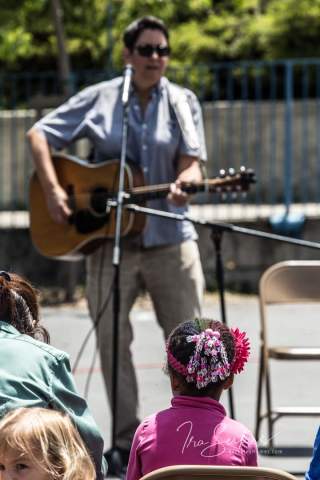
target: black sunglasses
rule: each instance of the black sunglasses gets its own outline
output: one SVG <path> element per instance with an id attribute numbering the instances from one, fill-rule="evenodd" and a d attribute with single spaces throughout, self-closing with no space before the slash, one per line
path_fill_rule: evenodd
<path id="1" fill-rule="evenodd" d="M 150 44 L 147 44 L 143 45 L 139 45 L 135 47 L 140 56 L 147 57 L 151 57 L 155 51 L 157 53 L 159 57 L 162 57 L 169 56 L 170 52 L 170 48 L 169 46 L 165 46 L 157 45 L 155 46 Z"/>

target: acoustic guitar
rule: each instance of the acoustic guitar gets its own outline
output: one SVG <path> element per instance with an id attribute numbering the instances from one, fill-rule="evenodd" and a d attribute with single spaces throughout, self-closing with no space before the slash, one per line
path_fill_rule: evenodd
<path id="1" fill-rule="evenodd" d="M 44 193 L 36 173 L 33 174 L 30 183 L 30 221 L 31 235 L 33 243 L 40 253 L 46 256 L 67 259 L 75 259 L 91 252 L 107 239 L 113 238 L 115 231 L 115 209 L 108 208 L 108 200 L 115 200 L 117 195 L 119 168 L 119 160 L 112 160 L 97 164 L 90 164 L 76 157 L 63 154 L 54 154 L 52 158 L 59 182 L 67 192 L 72 213 L 67 224 L 58 224 L 54 222 L 48 211 Z M 196 183 L 183 183 L 181 189 L 190 194 L 203 191 L 220 193 L 227 192 L 244 192 L 248 190 L 251 183 L 255 182 L 253 170 L 247 170 L 242 167 L 237 174 L 232 168 L 227 172 L 222 172 L 219 177 Z M 126 164 L 124 185 L 126 193 L 124 203 L 144 204 L 148 200 L 167 196 L 170 190 L 170 184 L 165 184 L 145 186 L 142 171 L 135 164 Z M 145 225 L 145 214 L 130 212 L 124 208 L 120 235 L 124 236 L 141 232 Z"/>

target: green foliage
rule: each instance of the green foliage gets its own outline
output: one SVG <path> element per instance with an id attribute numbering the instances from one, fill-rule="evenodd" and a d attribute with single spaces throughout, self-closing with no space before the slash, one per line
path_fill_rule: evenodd
<path id="1" fill-rule="evenodd" d="M 265 31 L 265 56 L 271 58 L 315 57 L 320 55 L 320 45 L 319 41 L 320 29 L 320 0 L 299 0 L 298 2 L 294 0 L 284 0 L 278 1 L 274 0 L 270 3 L 267 15 L 269 22 L 269 29 Z"/>
<path id="2" fill-rule="evenodd" d="M 8 2 L 1 0 L 0 5 L 1 16 L 0 19 L 0 60 L 7 67 L 19 67 L 19 60 L 22 59 L 28 60 L 40 56 L 45 55 L 50 47 L 43 43 L 43 38 L 48 36 L 49 31 L 53 35 L 53 29 L 50 21 L 46 14 L 46 0 L 13 0 L 8 6 Z"/>
<path id="3" fill-rule="evenodd" d="M 122 65 L 122 31 L 134 19 L 143 15 L 149 14 L 161 17 L 167 24 L 170 30 L 172 51 L 172 65 L 177 71 L 182 67 L 224 61 L 234 61 L 244 59 L 265 59 L 310 56 L 320 56 L 320 0 L 139 0 L 61 0 L 64 14 L 63 18 L 67 41 L 67 49 L 70 54 L 72 69 L 105 69 L 110 55 L 115 69 L 120 69 Z M 50 0 L 13 0 L 9 2 L 0 0 L 0 63 L 3 69 L 21 71 L 55 69 L 58 54 Z"/>

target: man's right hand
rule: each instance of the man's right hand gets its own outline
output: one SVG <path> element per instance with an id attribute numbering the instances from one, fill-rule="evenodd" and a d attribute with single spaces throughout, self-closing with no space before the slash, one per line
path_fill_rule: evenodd
<path id="1" fill-rule="evenodd" d="M 66 224 L 72 212 L 68 204 L 68 196 L 66 192 L 59 183 L 51 157 L 50 147 L 44 134 L 33 127 L 27 134 L 29 140 L 38 177 L 45 195 L 47 205 L 50 216 L 57 224 Z"/>
<path id="2" fill-rule="evenodd" d="M 68 218 L 72 212 L 68 204 L 68 196 L 65 190 L 58 184 L 54 188 L 46 193 L 46 200 L 49 213 L 53 220 L 57 223 L 61 224 L 65 224 L 68 222 Z"/>

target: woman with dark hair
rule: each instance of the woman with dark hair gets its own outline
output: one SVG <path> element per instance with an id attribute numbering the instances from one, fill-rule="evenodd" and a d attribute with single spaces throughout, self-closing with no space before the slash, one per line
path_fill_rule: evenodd
<path id="1" fill-rule="evenodd" d="M 97 479 L 102 479 L 106 469 L 103 459 L 103 440 L 93 418 L 88 409 L 86 402 L 78 393 L 70 370 L 69 358 L 67 354 L 49 345 L 49 335 L 45 328 L 40 324 L 39 307 L 36 290 L 25 280 L 17 274 L 0 271 L 0 419 L 8 412 L 21 407 L 40 407 L 52 409 L 68 413 L 76 426 L 95 463 Z"/>
<path id="2" fill-rule="evenodd" d="M 223 406 L 219 401 L 223 391 L 231 387 L 235 374 L 242 371 L 249 354 L 249 342 L 245 335 L 237 329 L 233 330 L 218 321 L 202 319 L 183 323 L 174 329 L 170 335 L 167 344 L 167 370 L 169 374 L 173 396 L 170 408 L 152 415 L 144 420 L 137 429 L 131 449 L 126 480 L 137 480 L 144 475 L 158 468 L 176 464 L 257 466 L 257 446 L 252 434 L 243 424 L 228 417 Z"/>

